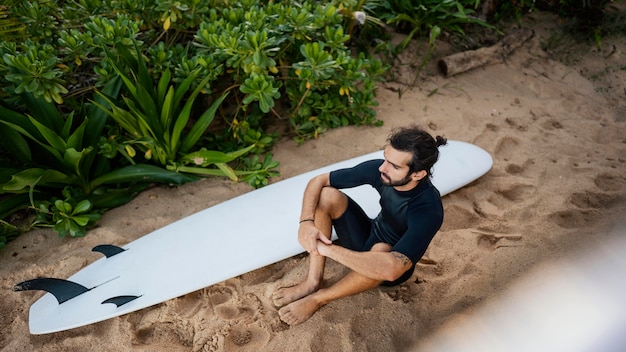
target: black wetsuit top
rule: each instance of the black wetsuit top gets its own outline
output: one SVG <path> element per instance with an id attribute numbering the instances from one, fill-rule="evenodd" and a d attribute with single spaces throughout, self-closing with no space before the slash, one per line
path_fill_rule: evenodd
<path id="1" fill-rule="evenodd" d="M 330 186 L 340 189 L 353 187 L 368 184 L 377 190 L 381 197 L 380 199 L 381 211 L 372 222 L 370 237 L 375 235 L 377 242 L 385 242 L 392 246 L 392 250 L 406 255 L 415 265 L 423 255 L 432 239 L 443 223 L 443 208 L 439 191 L 432 184 L 428 178 L 421 180 L 416 187 L 408 191 L 398 191 L 391 187 L 383 184 L 379 170 L 382 160 L 372 160 L 360 164 L 352 168 L 337 170 L 330 173 Z"/>

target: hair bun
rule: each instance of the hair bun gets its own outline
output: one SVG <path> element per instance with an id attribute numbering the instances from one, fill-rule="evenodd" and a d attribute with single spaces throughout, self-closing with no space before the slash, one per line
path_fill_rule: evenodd
<path id="1" fill-rule="evenodd" d="M 436 136 L 436 145 L 437 147 L 448 144 L 447 143 L 447 139 L 441 136 Z"/>

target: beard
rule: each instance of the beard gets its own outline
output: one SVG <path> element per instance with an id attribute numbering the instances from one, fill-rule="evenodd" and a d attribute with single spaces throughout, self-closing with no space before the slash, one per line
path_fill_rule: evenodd
<path id="1" fill-rule="evenodd" d="M 403 186 L 407 184 L 411 181 L 411 176 L 412 175 L 408 174 L 402 179 L 398 180 L 393 180 L 385 173 L 381 173 L 381 178 L 384 185 L 394 187 L 398 187 Z"/>

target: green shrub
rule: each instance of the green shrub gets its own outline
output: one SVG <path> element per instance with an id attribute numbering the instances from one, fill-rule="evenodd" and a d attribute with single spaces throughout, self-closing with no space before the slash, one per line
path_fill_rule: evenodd
<path id="1" fill-rule="evenodd" d="M 269 3 L 262 7 L 258 1 L 247 1 L 211 13 L 209 20 L 200 24 L 193 43 L 196 48 L 197 57 L 224 67 L 225 74 L 219 77 L 220 87 L 211 86 L 211 90 L 228 90 L 238 87 L 236 101 L 240 102 L 229 122 L 233 124 L 251 120 L 257 121 L 262 116 L 289 118 L 296 138 L 300 141 L 317 136 L 326 129 L 353 124 L 377 124 L 372 108 L 375 104 L 375 81 L 381 78 L 386 68 L 379 61 L 361 56 L 353 58 L 346 44 L 350 37 L 344 33 L 342 16 L 336 7 L 304 2 L 302 6 L 288 5 L 284 3 Z"/>
<path id="2" fill-rule="evenodd" d="M 278 163 L 268 153 L 279 135 L 267 132 L 270 126 L 288 120 L 292 136 L 301 142 L 332 128 L 353 124 L 379 124 L 374 112 L 377 79 L 381 80 L 387 67 L 365 54 L 351 55 L 345 13 L 334 5 L 313 1 L 302 2 L 245 0 L 240 2 L 185 0 L 68 0 L 43 0 L 17 3 L 1 11 L 9 20 L 0 44 L 0 219 L 28 208 L 30 221 L 24 228 L 49 225 L 62 235 L 82 236 L 104 210 L 125 203 L 150 183 L 181 184 L 200 176 L 223 175 L 260 187 L 277 174 Z M 3 221 L 1 242 L 6 243 L 19 228 Z"/>

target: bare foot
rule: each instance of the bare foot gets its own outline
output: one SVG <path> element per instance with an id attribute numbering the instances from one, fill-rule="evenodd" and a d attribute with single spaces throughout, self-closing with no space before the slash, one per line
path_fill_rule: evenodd
<path id="1" fill-rule="evenodd" d="M 315 299 L 314 295 L 310 295 L 303 298 L 293 302 L 286 306 L 282 308 L 278 311 L 279 316 L 282 321 L 290 325 L 295 325 L 303 322 L 310 318 L 313 314 L 324 305 L 316 299 Z"/>
<path id="2" fill-rule="evenodd" d="M 319 285 L 308 284 L 307 280 L 294 286 L 281 288 L 275 292 L 272 296 L 275 306 L 281 307 L 298 300 L 316 291 L 319 287 Z"/>

